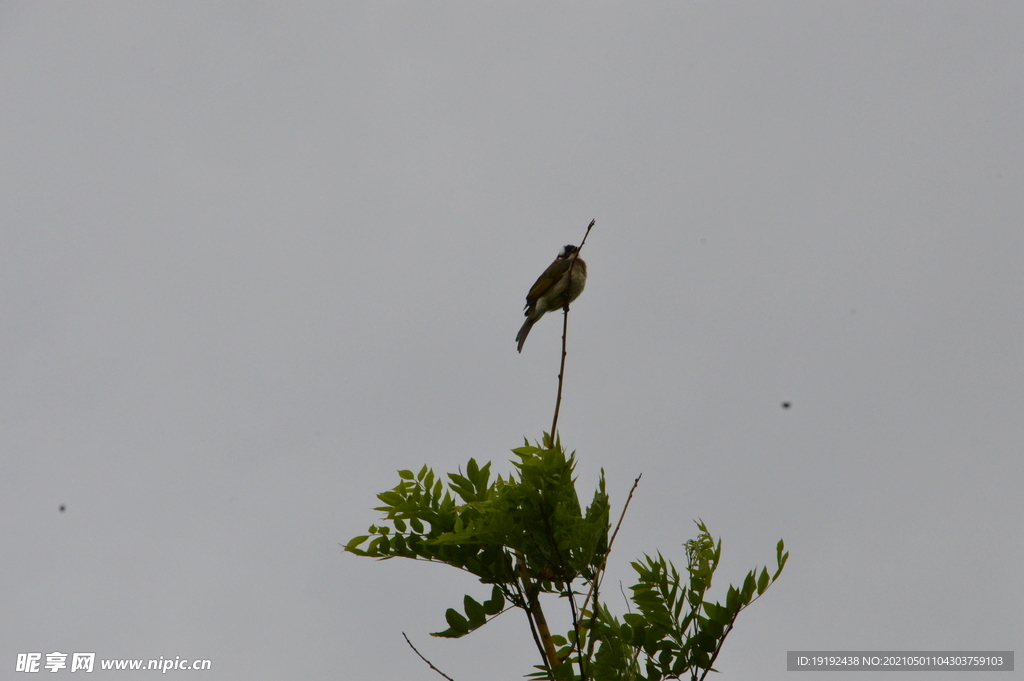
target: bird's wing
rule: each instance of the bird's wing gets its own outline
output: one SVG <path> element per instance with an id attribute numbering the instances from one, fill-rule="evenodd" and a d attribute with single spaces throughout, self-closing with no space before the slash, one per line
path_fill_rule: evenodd
<path id="1" fill-rule="evenodd" d="M 536 281 L 526 297 L 528 307 L 542 296 L 563 276 L 570 266 L 571 261 L 566 259 L 557 259 L 552 263 Z"/>

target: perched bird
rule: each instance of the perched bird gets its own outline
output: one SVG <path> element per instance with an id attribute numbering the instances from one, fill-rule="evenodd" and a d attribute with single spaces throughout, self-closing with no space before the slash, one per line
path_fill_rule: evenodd
<path id="1" fill-rule="evenodd" d="M 534 283 L 526 298 L 525 314 L 527 318 L 517 334 L 518 351 L 521 353 L 523 345 L 533 325 L 547 312 L 558 309 L 568 310 L 569 304 L 575 300 L 584 289 L 587 274 L 586 263 L 578 257 L 578 248 L 573 245 L 565 245 L 555 260 Z"/>

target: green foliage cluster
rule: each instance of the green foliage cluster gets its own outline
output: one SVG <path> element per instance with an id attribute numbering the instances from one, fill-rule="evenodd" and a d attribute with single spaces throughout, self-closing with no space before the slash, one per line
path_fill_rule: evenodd
<path id="1" fill-rule="evenodd" d="M 603 477 L 589 507 L 583 512 L 577 496 L 573 476 L 575 456 L 567 456 L 559 443 L 547 450 L 527 444 L 513 451 L 520 459 L 514 462 L 519 476 L 490 480 L 490 463 L 481 467 L 471 458 L 464 473 L 448 473 L 447 491 L 432 470 L 425 466 L 416 474 L 399 470 L 400 484 L 377 497 L 386 505 L 377 508 L 391 525 L 371 525 L 370 534 L 353 538 L 345 549 L 358 555 L 380 558 L 402 557 L 440 562 L 468 571 L 485 584 L 493 584 L 491 599 L 482 604 L 466 595 L 464 616 L 452 608 L 445 614 L 450 627 L 434 636 L 459 637 L 484 624 L 487 616 L 499 613 L 505 601 L 526 609 L 531 587 L 540 592 L 555 592 L 578 579 L 592 580 L 599 570 L 607 550 L 609 504 Z"/>
<path id="2" fill-rule="evenodd" d="M 605 604 L 599 604 L 587 627 L 589 636 L 588 651 L 597 648 L 593 666 L 592 679 L 676 679 L 688 674 L 692 679 L 703 678 L 712 666 L 740 612 L 762 595 L 779 576 L 788 557 L 781 539 L 777 545 L 777 568 L 772 575 L 763 567 L 758 577 L 756 569 L 749 572 L 740 588 L 729 585 L 725 604 L 704 600 L 721 555 L 721 540 L 716 544 L 705 524 L 697 520 L 699 536 L 685 543 L 687 558 L 687 580 L 683 580 L 674 565 L 660 554 L 630 564 L 638 574 L 638 582 L 631 587 L 631 600 L 639 612 L 625 614 L 621 620 L 613 615 Z"/>
<path id="3" fill-rule="evenodd" d="M 698 521 L 699 537 L 686 542 L 687 570 L 686 580 L 661 554 L 631 564 L 638 576 L 630 599 L 638 610 L 617 618 L 599 597 L 601 579 L 609 550 L 610 510 L 603 472 L 589 507 L 581 508 L 573 475 L 576 458 L 545 433 L 545 447 L 528 444 L 513 450 L 515 473 L 490 480 L 490 463 L 481 466 L 471 458 L 462 473 L 449 473 L 444 482 L 426 465 L 417 473 L 399 470 L 400 484 L 378 495 L 385 521 L 371 526 L 368 534 L 355 537 L 344 548 L 357 555 L 384 559 L 399 557 L 439 562 L 467 571 L 493 588 L 483 603 L 466 594 L 461 612 L 451 607 L 446 612 L 447 628 L 432 635 L 455 638 L 468 634 L 511 607 L 525 609 L 543 662 L 531 678 L 557 680 L 619 680 L 702 679 L 711 668 L 739 613 L 762 594 L 779 575 L 788 557 L 781 540 L 777 548 L 777 570 L 750 571 L 740 588 L 729 586 L 724 604 L 704 599 L 721 556 L 721 542 L 716 543 L 703 523 Z M 538 595 L 555 594 L 564 598 L 571 610 L 573 627 L 564 637 L 548 633 Z"/>

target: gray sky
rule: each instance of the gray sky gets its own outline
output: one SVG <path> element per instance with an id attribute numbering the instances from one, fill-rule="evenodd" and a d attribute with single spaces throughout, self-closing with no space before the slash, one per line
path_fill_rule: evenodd
<path id="1" fill-rule="evenodd" d="M 0 666 L 13 670 L 17 652 L 95 652 L 98 658 L 211 658 L 205 679 L 436 679 L 400 638 L 404 630 L 432 661 L 456 679 L 521 679 L 538 658 L 519 611 L 460 641 L 432 639 L 447 608 L 488 590 L 466 575 L 440 566 L 354 558 L 338 546 L 377 520 L 375 494 L 396 484 L 399 468 L 452 470 L 473 456 L 507 473 L 510 450 L 549 427 L 556 385 L 560 316 L 543 318 L 518 356 L 514 342 L 526 290 L 564 243 L 578 243 L 591 218 L 588 289 L 573 307 L 561 436 L 578 454 L 580 487 L 588 499 L 602 467 L 617 509 L 638 472 L 644 476 L 618 541 L 606 585 L 634 583 L 629 561 L 658 549 L 681 565 L 698 516 L 725 542 L 716 593 L 757 565 L 771 562 L 780 536 L 793 554 L 780 582 L 741 617 L 720 658 L 721 679 L 784 679 L 787 649 L 1022 649 L 1024 536 L 1024 5 L 1012 2 L 844 2 L 601 4 L 4 3 L 0 8 L 0 609 Z"/>

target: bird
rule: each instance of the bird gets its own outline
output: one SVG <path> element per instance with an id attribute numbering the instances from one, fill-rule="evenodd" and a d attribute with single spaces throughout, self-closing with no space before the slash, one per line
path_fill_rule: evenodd
<path id="1" fill-rule="evenodd" d="M 578 297 L 585 287 L 587 272 L 586 263 L 578 257 L 578 248 L 571 244 L 563 247 L 557 257 L 532 286 L 526 298 L 525 314 L 527 318 L 517 334 L 518 352 L 521 352 L 526 339 L 534 324 L 548 312 L 560 308 L 568 311 L 569 305 Z"/>

